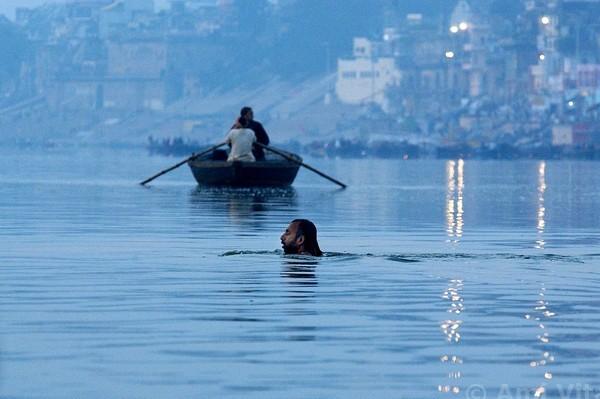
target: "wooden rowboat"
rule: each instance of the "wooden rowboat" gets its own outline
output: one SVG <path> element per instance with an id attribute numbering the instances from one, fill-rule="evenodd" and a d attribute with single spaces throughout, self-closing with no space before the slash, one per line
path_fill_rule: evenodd
<path id="1" fill-rule="evenodd" d="M 301 166 L 327 179 L 343 188 L 348 187 L 343 183 L 304 163 L 301 157 L 292 153 L 259 143 L 253 143 L 258 147 L 265 149 L 281 158 L 268 158 L 263 161 L 255 162 L 227 162 L 227 152 L 217 149 L 227 144 L 223 142 L 205 150 L 198 154 L 195 154 L 162 171 L 139 183 L 144 186 L 155 179 L 187 163 L 191 170 L 196 180 L 200 185 L 221 186 L 243 186 L 247 187 L 262 186 L 288 186 L 292 184 L 297 174 L 299 167 Z"/>
<path id="2" fill-rule="evenodd" d="M 263 161 L 249 162 L 214 160 L 210 153 L 209 155 L 188 161 L 188 165 L 192 173 L 198 184 L 208 186 L 235 186 L 239 187 L 272 186 L 288 186 L 292 184 L 297 174 L 302 158 L 294 154 L 289 154 L 290 157 L 294 158 L 297 162 L 290 161 L 281 157 L 269 158 Z"/>

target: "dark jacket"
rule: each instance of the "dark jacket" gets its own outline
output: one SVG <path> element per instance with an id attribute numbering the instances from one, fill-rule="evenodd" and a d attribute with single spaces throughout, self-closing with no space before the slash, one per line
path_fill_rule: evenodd
<path id="1" fill-rule="evenodd" d="M 253 120 L 248 123 L 247 128 L 251 129 L 255 134 L 257 141 L 258 142 L 267 146 L 270 142 L 269 137 L 262 124 L 259 122 Z M 253 150 L 253 154 L 257 160 L 261 160 L 265 159 L 264 153 L 263 149 L 255 146 Z"/>
<path id="2" fill-rule="evenodd" d="M 256 136 L 258 142 L 264 144 L 264 145 L 268 145 L 270 141 L 269 137 L 262 124 L 259 122 L 253 120 L 248 123 L 247 129 L 248 128 L 252 130 L 253 130 Z"/>

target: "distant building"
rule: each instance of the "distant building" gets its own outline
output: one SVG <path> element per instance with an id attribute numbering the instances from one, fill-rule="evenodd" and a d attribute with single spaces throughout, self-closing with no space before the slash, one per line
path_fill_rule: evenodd
<path id="1" fill-rule="evenodd" d="M 75 20 L 86 21 L 97 20 L 100 14 L 100 10 L 108 5 L 113 2 L 110 0 L 73 0 L 66 4 L 66 9 L 68 18 Z"/>
<path id="2" fill-rule="evenodd" d="M 374 43 L 365 38 L 355 38 L 353 48 L 353 59 L 338 59 L 336 88 L 336 95 L 340 102 L 347 104 L 364 104 L 373 103 L 379 105 L 384 111 L 388 110 L 388 101 L 386 95 L 386 89 L 390 86 L 398 84 L 401 77 L 400 71 L 396 67 L 394 57 L 377 57 Z"/>
<path id="3" fill-rule="evenodd" d="M 154 0 L 117 0 L 101 9 L 99 19 L 99 27 L 100 37 L 107 38 L 113 35 L 123 33 L 128 27 L 131 22 L 144 15 L 152 15 L 154 12 Z"/>
<path id="4" fill-rule="evenodd" d="M 585 90 L 594 91 L 600 88 L 600 64 L 578 64 L 576 70 L 576 80 L 577 88 L 581 90 Z"/>
<path id="5" fill-rule="evenodd" d="M 49 77 L 46 89 L 46 93 L 50 106 L 54 109 L 85 110 L 102 109 L 110 109 L 126 111 L 134 111 L 147 109 L 154 110 L 163 110 L 169 99 L 168 77 L 166 73 L 167 63 L 167 51 L 165 41 L 156 39 L 132 39 L 128 40 L 114 39 L 106 43 L 107 50 L 106 71 L 101 75 L 87 74 L 65 74 L 57 71 L 54 75 Z"/>
<path id="6" fill-rule="evenodd" d="M 167 49 L 165 41 L 160 39 L 140 39 L 124 40 L 116 39 L 108 42 L 108 60 L 106 80 L 103 91 L 103 107 L 107 108 L 130 109 L 149 109 L 158 110 L 163 109 L 167 101 L 166 79 L 167 57 Z"/>
<path id="7" fill-rule="evenodd" d="M 450 24 L 452 31 L 454 27 L 459 30 L 467 30 L 469 23 L 472 23 L 473 19 L 473 12 L 471 7 L 466 0 L 459 0 L 454 8 L 450 17 Z"/>
<path id="8" fill-rule="evenodd" d="M 572 126 L 568 125 L 557 125 L 552 128 L 552 146 L 568 146 L 573 145 L 573 131 Z"/>
<path id="9" fill-rule="evenodd" d="M 469 97 L 474 98 L 495 92 L 494 82 L 498 79 L 498 64 L 491 61 L 491 57 L 494 52 L 490 25 L 482 14 L 478 12 L 465 0 L 459 0 L 452 12 L 449 23 L 449 32 L 457 61 L 461 64 L 461 68 L 468 83 L 467 93 Z"/>
<path id="10" fill-rule="evenodd" d="M 167 63 L 167 49 L 165 41 L 159 38 L 137 38 L 135 39 L 117 39 L 108 41 L 107 45 L 108 61 L 107 73 L 109 77 L 129 78 L 129 77 L 157 79 L 164 77 Z"/>
<path id="11" fill-rule="evenodd" d="M 579 146 L 583 147 L 600 143 L 596 137 L 598 134 L 598 126 L 594 124 L 585 122 L 580 122 L 567 125 L 557 125 L 552 128 L 552 146 Z"/>
<path id="12" fill-rule="evenodd" d="M 131 111 L 150 110 L 158 111 L 164 109 L 168 92 L 165 82 L 159 79 L 129 78 L 105 78 L 101 79 L 85 78 L 72 78 L 68 79 L 57 79 L 50 82 L 45 93 L 51 109 L 60 110 L 94 110 L 107 109 L 131 112 Z"/>

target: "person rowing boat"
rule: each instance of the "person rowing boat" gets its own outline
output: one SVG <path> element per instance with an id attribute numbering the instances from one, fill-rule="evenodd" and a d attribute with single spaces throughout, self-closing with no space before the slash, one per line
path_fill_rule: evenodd
<path id="1" fill-rule="evenodd" d="M 256 142 L 268 146 L 270 141 L 269 137 L 267 133 L 262 124 L 254 119 L 254 114 L 252 108 L 245 105 L 240 111 L 240 117 L 238 118 L 238 122 L 245 121 L 247 128 L 253 131 L 256 137 Z M 253 151 L 254 156 L 257 161 L 261 161 L 265 160 L 265 156 L 263 148 L 259 146 L 254 146 Z"/>
<path id="2" fill-rule="evenodd" d="M 225 143 L 230 145 L 231 149 L 227 161 L 229 162 L 238 161 L 253 162 L 256 160 L 253 154 L 253 145 L 257 140 L 254 132 L 248 128 L 248 121 L 241 117 L 232 128 L 225 139 Z"/>

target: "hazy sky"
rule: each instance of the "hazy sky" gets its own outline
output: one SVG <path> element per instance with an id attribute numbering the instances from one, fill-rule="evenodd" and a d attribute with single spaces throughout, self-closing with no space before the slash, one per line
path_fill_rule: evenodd
<path id="1" fill-rule="evenodd" d="M 4 14 L 12 20 L 14 20 L 14 14 L 15 8 L 20 7 L 33 7 L 38 6 L 45 3 L 50 3 L 65 2 L 69 0 L 0 0 L 0 14 Z M 155 6 L 163 8 L 168 6 L 170 0 L 154 0 Z"/>

